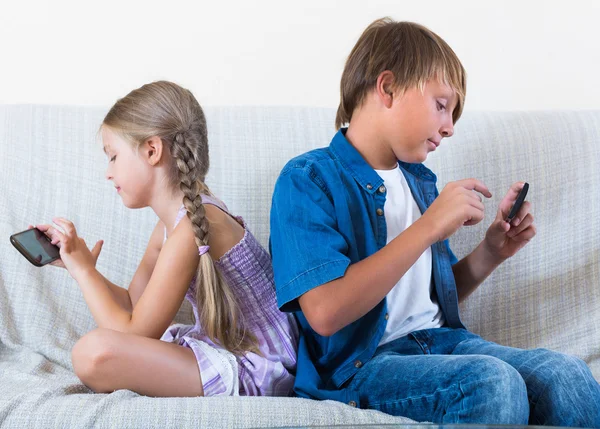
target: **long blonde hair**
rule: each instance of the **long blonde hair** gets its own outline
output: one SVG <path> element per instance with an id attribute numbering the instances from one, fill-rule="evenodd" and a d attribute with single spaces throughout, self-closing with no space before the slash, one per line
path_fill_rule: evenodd
<path id="1" fill-rule="evenodd" d="M 170 189 L 180 188 L 184 195 L 183 202 L 194 231 L 196 244 L 200 246 L 208 245 L 209 222 L 206 217 L 201 195 L 212 195 L 204 182 L 209 166 L 209 152 L 206 120 L 201 106 L 190 91 L 169 81 L 156 81 L 136 89 L 117 101 L 107 114 L 101 125 L 116 131 L 137 150 L 149 137 L 158 136 L 169 151 L 173 162 L 167 172 Z M 197 302 L 200 324 L 210 339 L 232 352 L 239 355 L 246 351 L 259 352 L 256 338 L 245 330 L 243 320 L 239 305 L 230 287 L 215 267 L 212 258 L 208 253 L 204 253 L 200 258 L 197 270 L 196 281 Z"/>

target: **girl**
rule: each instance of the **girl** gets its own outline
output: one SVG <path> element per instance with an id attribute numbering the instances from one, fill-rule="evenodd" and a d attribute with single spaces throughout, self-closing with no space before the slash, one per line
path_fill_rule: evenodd
<path id="1" fill-rule="evenodd" d="M 151 207 L 159 218 L 141 262 L 128 289 L 113 285 L 94 268 L 103 243 L 99 241 L 90 251 L 72 223 L 64 218 L 53 218 L 54 225 L 38 225 L 60 248 L 61 259 L 53 264 L 66 268 L 79 285 L 98 327 L 80 339 L 71 352 L 75 372 L 84 383 L 96 392 L 111 392 L 118 389 L 127 389 L 149 396 L 276 395 L 288 395 L 293 385 L 296 362 L 297 328 L 293 319 L 277 310 L 270 257 L 248 230 L 243 218 L 230 216 L 225 205 L 210 192 L 204 182 L 209 167 L 206 120 L 202 109 L 190 91 L 170 82 L 160 81 L 142 86 L 116 102 L 104 119 L 100 131 L 109 162 L 105 177 L 113 182 L 126 207 L 132 208 Z M 185 297 L 191 301 L 196 321 L 194 326 L 174 325 L 169 327 Z"/>

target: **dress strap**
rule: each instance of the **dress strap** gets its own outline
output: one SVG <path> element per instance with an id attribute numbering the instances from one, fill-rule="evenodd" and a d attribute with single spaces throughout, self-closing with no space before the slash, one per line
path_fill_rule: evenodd
<path id="1" fill-rule="evenodd" d="M 220 200 L 215 197 L 203 194 L 201 196 L 203 204 L 208 204 L 213 205 L 217 207 L 226 213 L 230 215 L 228 209 L 224 203 Z M 182 203 L 175 221 L 175 227 L 187 212 L 185 207 Z"/>

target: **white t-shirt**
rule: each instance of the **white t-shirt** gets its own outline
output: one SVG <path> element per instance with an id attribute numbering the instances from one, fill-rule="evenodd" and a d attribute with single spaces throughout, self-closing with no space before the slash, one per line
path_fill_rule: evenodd
<path id="1" fill-rule="evenodd" d="M 417 330 L 441 327 L 444 322 L 443 315 L 433 293 L 431 248 L 428 248 L 390 291 L 387 295 L 388 319 L 385 331 L 379 345 L 387 343 Z M 413 197 L 405 177 L 400 168 L 396 167 L 392 170 L 376 170 L 377 174 L 383 179 L 387 192 L 384 213 L 387 230 L 387 239 L 386 244 L 394 239 L 420 217 L 421 213 Z"/>

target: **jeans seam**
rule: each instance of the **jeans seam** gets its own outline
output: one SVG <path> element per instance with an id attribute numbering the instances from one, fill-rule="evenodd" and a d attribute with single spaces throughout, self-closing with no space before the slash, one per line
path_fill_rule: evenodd
<path id="1" fill-rule="evenodd" d="M 438 389 L 433 392 L 429 394 L 414 396 L 410 396 L 402 399 L 392 400 L 380 402 L 369 402 L 368 406 L 378 407 L 382 406 L 389 405 L 404 403 L 410 400 L 427 398 L 433 396 L 438 393 L 450 391 L 452 389 L 458 390 L 464 398 L 464 394 L 461 389 L 459 383 L 456 383 L 451 385 L 444 389 Z"/>

